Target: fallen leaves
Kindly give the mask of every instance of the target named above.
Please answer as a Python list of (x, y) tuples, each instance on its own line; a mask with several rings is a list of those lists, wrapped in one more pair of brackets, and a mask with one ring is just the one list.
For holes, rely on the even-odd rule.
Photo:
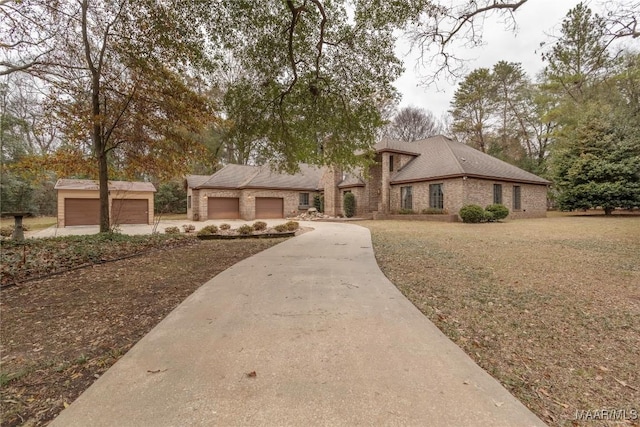
[[(65, 403), (70, 404), (178, 304), (209, 279), (237, 262), (280, 242), (283, 239), (265, 239), (234, 241), (198, 241), (194, 239), (195, 244), (147, 253), (141, 256), (79, 269), (41, 280), (37, 280), (2, 289), (0, 297), (2, 314), (0, 341), (2, 384), (0, 391), (2, 425), (14, 426), (27, 422), (34, 426), (44, 425), (65, 407)], [(166, 368), (149, 369), (148, 375), (161, 374)]]

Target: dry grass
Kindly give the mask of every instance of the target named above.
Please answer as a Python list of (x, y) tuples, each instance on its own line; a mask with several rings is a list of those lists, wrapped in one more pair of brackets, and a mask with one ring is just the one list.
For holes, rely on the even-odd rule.
[(407, 297), (478, 363), (546, 422), (552, 425), (581, 425), (575, 421), (576, 410), (615, 409), (640, 409), (640, 216), (595, 216), (571, 217), (563, 215), (545, 219), (512, 221), (504, 223), (476, 224), (386, 221), (361, 223), (371, 229), (377, 258), (382, 269)]
[[(57, 224), (57, 218), (52, 216), (39, 216), (37, 217), (27, 217), (23, 218), (23, 224), (27, 226), (30, 231), (41, 230)], [(0, 227), (5, 227), (12, 226), (16, 223), (13, 217), (2, 217), (0, 220)]]
[(170, 213), (166, 214), (162, 213), (156, 213), (155, 215), (156, 219), (159, 219), (163, 221), (166, 220), (182, 220), (186, 221), (187, 219), (187, 215), (186, 213), (178, 214)]

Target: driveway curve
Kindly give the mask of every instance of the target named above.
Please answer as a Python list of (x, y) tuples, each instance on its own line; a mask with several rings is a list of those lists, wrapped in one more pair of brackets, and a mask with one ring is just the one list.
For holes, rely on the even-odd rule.
[(541, 421), (476, 364), (429, 321), (381, 274), (374, 257), (369, 230), (356, 225), (337, 223), (311, 223), (315, 230), (284, 242), (239, 263), (213, 278), (191, 295), (53, 421), (52, 426), (246, 426), (338, 426), (343, 425), (432, 426), (544, 426)]

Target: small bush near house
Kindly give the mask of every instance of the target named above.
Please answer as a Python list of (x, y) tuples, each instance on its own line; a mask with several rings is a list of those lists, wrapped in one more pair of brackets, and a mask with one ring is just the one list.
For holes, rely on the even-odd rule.
[(483, 208), (479, 205), (469, 204), (471, 205), (466, 205), (461, 208), (458, 213), (464, 223), (478, 223), (482, 222), (485, 218), (485, 212)]
[(323, 213), (324, 211), (324, 198), (321, 194), (317, 194), (315, 195), (314, 196), (313, 205), (316, 209), (318, 212)]
[(484, 215), (484, 219), (483, 217), (484, 222), (495, 222), (496, 220), (493, 213), (485, 210), (483, 213)]
[(195, 231), (195, 226), (192, 224), (183, 224), (182, 227), (185, 233), (190, 233), (194, 231)]
[(498, 221), (506, 218), (509, 214), (509, 210), (505, 205), (501, 204), (491, 204), (493, 205), (489, 205), (484, 209), (488, 212), (492, 213), (493, 217), (493, 220)]
[(356, 203), (355, 197), (353, 193), (349, 192), (345, 194), (343, 200), (344, 211), (345, 217), (349, 218), (353, 217), (355, 213)]
[(180, 229), (176, 226), (172, 226), (170, 227), (166, 227), (164, 231), (165, 231), (166, 234), (178, 234), (180, 233)]
[(280, 232), (285, 232), (289, 231), (287, 224), (279, 224), (274, 227), (274, 229), (275, 231)]
[(198, 231), (197, 235), (212, 235), (217, 233), (218, 231), (218, 227), (215, 225), (208, 225), (204, 227), (199, 231)]
[(407, 209), (403, 208), (398, 211), (399, 214), (404, 215), (415, 214), (415, 211), (411, 209)]
[(220, 229), (221, 230), (227, 230), (231, 229), (231, 225), (226, 223), (222, 223), (222, 225), (221, 223), (219, 227)]
[(254, 230), (253, 227), (247, 224), (244, 224), (237, 229), (239, 234), (243, 235), (247, 235), (252, 234)]
[(268, 224), (262, 221), (256, 221), (253, 225), (253, 230), (257, 231), (261, 231), (266, 229)]
[(442, 214), (447, 214), (447, 212), (445, 209), (435, 208), (426, 208), (428, 209), (424, 209), (420, 212), (423, 214), (435, 214), (433, 215)]
[(299, 223), (295, 221), (288, 221), (285, 225), (288, 231), (294, 231), (298, 229), (299, 227)]

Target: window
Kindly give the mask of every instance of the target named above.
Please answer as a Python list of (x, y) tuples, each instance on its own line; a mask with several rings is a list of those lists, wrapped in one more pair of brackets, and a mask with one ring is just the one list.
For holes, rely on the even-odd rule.
[(444, 209), (444, 200), (442, 188), (442, 184), (430, 184), (429, 187), (430, 192), (429, 201), (429, 207), (437, 209)]
[(496, 204), (502, 204), (502, 185), (500, 184), (494, 184), (493, 187), (493, 203)]
[(187, 199), (187, 206), (190, 210), (191, 208), (191, 203), (192, 197), (190, 194)]
[(309, 193), (299, 193), (299, 205), (302, 206), (309, 206)]
[(404, 209), (412, 210), (413, 209), (412, 202), (412, 188), (411, 186), (407, 186), (405, 187), (401, 187), (401, 208)]
[(513, 186), (513, 210), (521, 210), (521, 187), (519, 186)]
[(392, 172), (393, 172), (394, 168), (394, 156), (392, 155), (390, 155), (389, 160), (389, 171)]

